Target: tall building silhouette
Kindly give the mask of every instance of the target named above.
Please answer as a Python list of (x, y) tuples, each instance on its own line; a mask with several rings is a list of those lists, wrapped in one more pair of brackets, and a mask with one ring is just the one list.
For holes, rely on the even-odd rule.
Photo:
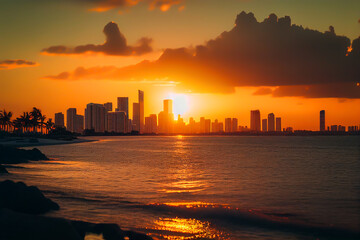
[(84, 130), (84, 116), (82, 115), (75, 115), (74, 128), (74, 132), (78, 133), (82, 133)]
[(163, 111), (160, 112), (158, 116), (158, 132), (161, 133), (172, 133), (173, 131), (173, 127), (174, 115), (172, 112), (172, 100), (170, 99), (165, 99), (163, 102)]
[(166, 113), (172, 113), (173, 109), (172, 110), (173, 102), (171, 99), (165, 99), (163, 102), (164, 106), (163, 106), (165, 114)]
[(85, 111), (85, 129), (92, 130), (96, 132), (104, 132), (105, 130), (105, 119), (106, 111), (105, 107), (101, 104), (92, 103), (88, 103), (86, 108)]
[(139, 110), (139, 132), (142, 133), (143, 133), (144, 125), (144, 92), (140, 90), (138, 90), (138, 94)]
[(320, 131), (325, 131), (325, 110), (321, 110), (320, 113)]
[(64, 114), (61, 112), (57, 112), (59, 113), (55, 113), (55, 121), (54, 125), (57, 127), (62, 127), (66, 126), (64, 124)]
[(271, 132), (275, 131), (275, 117), (273, 113), (269, 113), (271, 114), (268, 114), (268, 131)]
[(238, 130), (238, 119), (236, 118), (232, 118), (231, 127), (231, 132), (237, 132)]
[(276, 131), (279, 132), (277, 131), (281, 132), (281, 117), (277, 117), (276, 120)]
[(232, 130), (232, 123), (231, 118), (225, 118), (225, 131), (226, 133), (230, 133)]
[(71, 108), (67, 109), (67, 116), (66, 127), (67, 131), (74, 132), (75, 132), (75, 122), (76, 112), (76, 108)]
[(263, 132), (267, 132), (267, 119), (263, 119), (262, 122), (262, 130)]
[(108, 112), (112, 112), (113, 106), (112, 107), (112, 102), (108, 102), (103, 104), (105, 108)]
[(126, 116), (125, 127), (126, 128), (125, 132), (131, 132), (131, 128), (132, 128), (129, 117), (129, 102), (128, 97), (118, 97), (117, 100), (117, 108), (114, 110), (117, 112), (124, 112)]
[(140, 104), (138, 103), (133, 103), (133, 110), (132, 127), (133, 125), (132, 130), (135, 131), (140, 132)]
[(156, 114), (152, 114), (148, 117), (145, 117), (145, 122), (144, 133), (156, 133), (157, 131), (157, 118)]
[(251, 111), (250, 122), (250, 130), (255, 131), (261, 131), (260, 112), (259, 110), (253, 110)]
[(108, 132), (123, 133), (127, 132), (126, 131), (126, 113), (121, 111), (122, 112), (117, 111), (119, 112), (108, 112), (108, 118), (107, 116), (108, 126)]

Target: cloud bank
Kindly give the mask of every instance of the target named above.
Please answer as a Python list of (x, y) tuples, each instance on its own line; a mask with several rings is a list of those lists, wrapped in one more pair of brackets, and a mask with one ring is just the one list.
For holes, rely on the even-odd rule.
[(53, 46), (43, 49), (42, 53), (54, 55), (82, 54), (89, 53), (102, 53), (107, 55), (128, 56), (137, 55), (141, 55), (152, 51), (151, 42), (152, 44), (152, 39), (144, 37), (138, 41), (137, 45), (133, 46), (128, 45), (125, 36), (121, 33), (117, 24), (113, 22), (110, 22), (104, 27), (103, 32), (106, 36), (106, 40), (104, 44), (97, 45), (91, 44), (77, 46), (72, 48), (63, 45)]
[(236, 87), (247, 86), (278, 87), (273, 91), (254, 92), (258, 95), (271, 94), (276, 97), (285, 96), (360, 98), (360, 89), (357, 83), (360, 81), (360, 38), (351, 41), (346, 37), (336, 35), (334, 28), (330, 26), (328, 31), (322, 32), (305, 28), (291, 23), (291, 19), (287, 16), (279, 18), (273, 13), (262, 22), (258, 22), (252, 13), (241, 12), (236, 18), (234, 28), (224, 32), (216, 38), (194, 48), (166, 49), (158, 60), (151, 62), (145, 61), (138, 64), (122, 68), (112, 67), (79, 68), (72, 72), (65, 72), (46, 78), (67, 80), (96, 79), (126, 80), (133, 79), (160, 79), (167, 78), (172, 81), (182, 82), (178, 87), (198, 92), (221, 92), (226, 93), (233, 92)]
[(11, 69), (17, 68), (30, 67), (38, 66), (39, 65), (38, 63), (26, 60), (17, 59), (15, 60), (6, 60), (0, 61), (0, 70)]

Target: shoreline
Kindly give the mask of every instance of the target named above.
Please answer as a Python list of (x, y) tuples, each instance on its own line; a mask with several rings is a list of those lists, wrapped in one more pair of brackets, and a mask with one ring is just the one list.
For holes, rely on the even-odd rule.
[(52, 139), (42, 138), (22, 137), (21, 138), (17, 137), (8, 137), (10, 138), (0, 139), (0, 145), (7, 147), (17, 147), (15, 148), (24, 147), (29, 147), (42, 146), (55, 145), (72, 144), (79, 143), (94, 142), (98, 140), (92, 140), (88, 139), (80, 138), (69, 140), (64, 140)]

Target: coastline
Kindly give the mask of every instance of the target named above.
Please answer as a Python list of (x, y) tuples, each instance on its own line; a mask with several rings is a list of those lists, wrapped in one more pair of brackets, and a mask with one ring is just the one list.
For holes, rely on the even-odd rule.
[(98, 140), (92, 140), (88, 139), (80, 138), (69, 140), (50, 139), (44, 138), (33, 138), (25, 137), (21, 138), (17, 137), (8, 137), (10, 138), (0, 139), (0, 145), (2, 145), (8, 147), (17, 147), (15, 148), (22, 147), (29, 147), (42, 146), (53, 145), (72, 144), (79, 143), (94, 142)]

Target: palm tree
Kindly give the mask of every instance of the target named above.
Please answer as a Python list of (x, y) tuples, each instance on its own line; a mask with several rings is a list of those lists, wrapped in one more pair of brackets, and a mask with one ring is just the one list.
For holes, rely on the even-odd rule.
[(54, 123), (53, 123), (51, 118), (50, 117), (46, 123), (45, 122), (45, 126), (46, 128), (48, 134), (49, 132), (49, 131), (53, 129), (54, 125)]
[(46, 117), (47, 116), (43, 115), (40, 113), (41, 114), (39, 118), (40, 122), (41, 133), (43, 134), (43, 127), (46, 127), (46, 122), (45, 124)]
[(0, 130), (4, 129), (3, 128), (3, 114), (1, 110), (0, 111)]
[(2, 130), (7, 131), (9, 131), (9, 129), (11, 125), (11, 120), (13, 113), (11, 112), (6, 112), (5, 108), (2, 112), (1, 110), (0, 117), (1, 126)]
[(29, 128), (33, 125), (32, 123), (32, 119), (29, 113), (30, 112), (23, 112), (23, 115), (20, 116), (19, 121), (21, 122), (22, 128), (26, 131), (24, 132), (28, 132)]
[(41, 115), (41, 110), (36, 108), (37, 107), (33, 107), (33, 109), (30, 113), (31, 119), (31, 124), (33, 128), (33, 132), (37, 132), (37, 127), (38, 127), (40, 123), (39, 121), (42, 114)]

